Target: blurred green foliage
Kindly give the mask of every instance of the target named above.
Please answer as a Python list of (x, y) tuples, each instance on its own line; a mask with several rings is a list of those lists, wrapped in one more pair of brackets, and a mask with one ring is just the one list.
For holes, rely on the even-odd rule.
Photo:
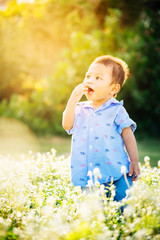
[[(159, 94), (160, 90), (159, 72), (160, 72), (159, 62), (160, 58), (160, 34), (159, 30), (160, 24), (160, 9), (156, 1), (141, 0), (139, 6), (133, 8), (131, 1), (118, 1), (102, 0), (95, 1), (91, 0), (84, 1), (80, 0), (59, 1), (49, 0), (46, 1), (38, 0), (31, 4), (26, 1), (17, 1), (22, 4), (18, 4), (14, 0), (10, 0), (7, 5), (0, 13), (0, 53), (1, 57), (0, 62), (0, 115), (17, 118), (25, 122), (38, 134), (60, 134), (64, 132), (61, 126), (62, 113), (69, 97), (74, 87), (82, 81), (89, 66), (96, 56), (107, 54), (111, 54), (119, 57), (125, 60), (129, 65), (132, 75), (118, 96), (118, 100), (122, 98), (125, 100), (125, 105), (130, 115), (138, 124), (139, 132), (146, 132), (156, 136), (160, 136), (160, 128), (159, 124), (160, 114)], [(131, 15), (131, 9), (134, 11)]]

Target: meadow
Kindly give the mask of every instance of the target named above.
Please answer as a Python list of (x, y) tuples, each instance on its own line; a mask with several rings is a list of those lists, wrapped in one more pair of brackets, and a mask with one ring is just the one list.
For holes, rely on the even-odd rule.
[[(111, 197), (106, 199), (104, 187), (97, 184), (89, 194), (81, 193), (80, 187), (73, 187), (70, 181), (70, 161), (69, 156), (56, 156), (56, 152), (53, 148), (45, 153), (34, 153), (30, 150), (27, 155), (21, 154), (20, 162), (10, 154), (0, 155), (1, 170), (0, 179), (0, 239), (51, 240), (86, 240), (90, 239), (95, 240), (112, 239), (125, 239), (129, 240), (134, 239), (160, 239), (160, 206), (159, 202), (160, 196), (160, 169), (157, 167), (151, 168), (149, 157), (145, 157), (144, 165), (140, 164), (141, 170), (141, 177), (127, 193), (127, 197), (120, 204), (112, 200), (115, 194), (114, 185), (110, 185)], [(120, 207), (125, 206), (123, 215), (120, 213)], [(67, 145), (61, 140), (61, 145)]]

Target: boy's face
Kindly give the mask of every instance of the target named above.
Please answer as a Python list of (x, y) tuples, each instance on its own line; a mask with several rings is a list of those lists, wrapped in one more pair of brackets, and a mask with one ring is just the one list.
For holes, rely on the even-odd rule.
[(94, 106), (99, 105), (99, 106), (114, 96), (115, 93), (113, 89), (115, 84), (113, 83), (112, 82), (112, 68), (110, 67), (106, 67), (105, 65), (98, 63), (96, 63), (91, 65), (87, 73), (86, 74), (84, 81), (85, 85), (88, 89), (88, 92), (86, 93), (87, 99), (92, 101)]

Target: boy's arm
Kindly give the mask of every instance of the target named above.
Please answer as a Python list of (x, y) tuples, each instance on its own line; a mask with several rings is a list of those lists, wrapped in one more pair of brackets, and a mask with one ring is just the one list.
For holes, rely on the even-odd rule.
[(131, 161), (129, 171), (129, 176), (136, 175), (131, 179), (134, 181), (136, 181), (138, 178), (139, 173), (140, 175), (140, 170), (138, 162), (139, 162), (139, 160), (137, 146), (136, 140), (132, 131), (131, 127), (126, 127), (128, 128), (124, 128), (122, 132), (122, 137), (127, 151)]
[(73, 91), (69, 100), (68, 101), (66, 108), (63, 114), (62, 125), (65, 130), (71, 130), (73, 126), (75, 118), (75, 111), (76, 105), (80, 100), (82, 96), (82, 95), (86, 93), (88, 88), (86, 87), (84, 83), (82, 83), (77, 86), (76, 87)]

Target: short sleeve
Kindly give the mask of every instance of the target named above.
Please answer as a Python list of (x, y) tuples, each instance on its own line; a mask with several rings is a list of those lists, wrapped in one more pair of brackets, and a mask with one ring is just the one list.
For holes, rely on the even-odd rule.
[(120, 105), (119, 110), (117, 114), (115, 119), (115, 123), (117, 127), (117, 129), (119, 133), (120, 134), (121, 134), (123, 129), (127, 127), (131, 127), (132, 131), (134, 132), (137, 126), (135, 122), (130, 118), (127, 112), (123, 106), (121, 106)]
[(69, 135), (73, 134), (77, 121), (78, 116), (79, 112), (80, 108), (79, 110), (79, 105), (76, 106), (75, 114), (75, 118), (73, 126), (70, 130), (66, 130), (66, 131), (68, 134)]

